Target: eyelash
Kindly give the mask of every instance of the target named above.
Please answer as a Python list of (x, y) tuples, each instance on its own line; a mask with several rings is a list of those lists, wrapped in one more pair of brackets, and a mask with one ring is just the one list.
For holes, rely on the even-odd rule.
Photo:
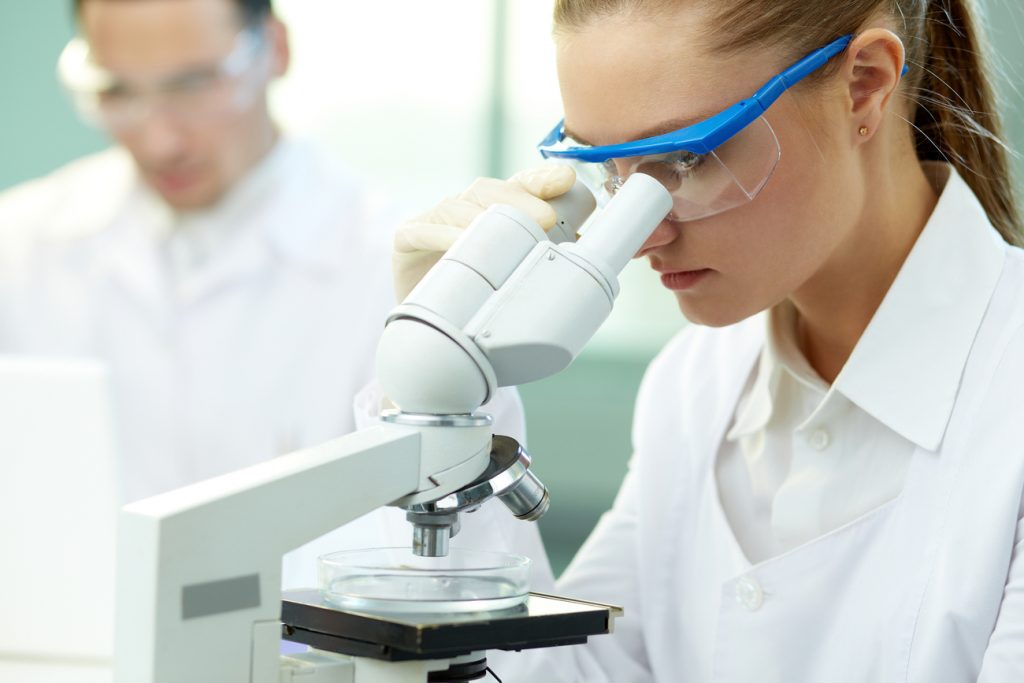
[(670, 163), (676, 173), (682, 172), (688, 174), (701, 166), (705, 161), (708, 155), (699, 154), (691, 152), (684, 151), (675, 153), (670, 157), (666, 159), (666, 163)]
[[(696, 172), (705, 162), (708, 155), (684, 151), (666, 154), (664, 158), (656, 163), (669, 167), (669, 171), (677, 177), (684, 178)], [(608, 160), (603, 163), (604, 169), (610, 180), (619, 176), (613, 160)]]

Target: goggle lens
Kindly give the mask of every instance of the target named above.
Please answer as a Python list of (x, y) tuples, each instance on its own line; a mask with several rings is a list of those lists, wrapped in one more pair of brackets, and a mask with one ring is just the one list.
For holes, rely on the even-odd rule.
[(657, 179), (673, 195), (673, 210), (669, 217), (683, 222), (711, 216), (751, 201), (759, 194), (777, 166), (781, 153), (777, 137), (767, 120), (760, 117), (710, 153), (700, 154), (683, 150), (653, 155), (612, 159), (597, 163), (574, 160), (568, 161), (576, 170), (578, 175), (603, 202), (615, 194), (632, 173), (643, 173)]

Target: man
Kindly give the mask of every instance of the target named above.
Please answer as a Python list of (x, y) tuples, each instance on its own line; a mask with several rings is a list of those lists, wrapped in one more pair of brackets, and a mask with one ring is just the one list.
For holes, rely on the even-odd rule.
[[(77, 0), (76, 11), (82, 36), (67, 47), (58, 69), (80, 112), (110, 132), (118, 148), (76, 162), (0, 196), (0, 352), (93, 356), (109, 364), (119, 420), (124, 500), (138, 499), (322, 442), (354, 429), (353, 397), (372, 377), (374, 348), (392, 299), (389, 265), (393, 221), (376, 201), (314, 149), (280, 135), (267, 108), (267, 86), (288, 68), (289, 50), (285, 26), (272, 14), (269, 0)], [(348, 547), (410, 544), (412, 531), (398, 510), (385, 510), (358, 521), (319, 546), (286, 561), (286, 584), (312, 584), (316, 551)], [(542, 581), (547, 569), (536, 530), (494, 505), (472, 517), (457, 541), (476, 546), (511, 547), (535, 558)], [(505, 432), (521, 438), (521, 409), (514, 395), (493, 409)]]

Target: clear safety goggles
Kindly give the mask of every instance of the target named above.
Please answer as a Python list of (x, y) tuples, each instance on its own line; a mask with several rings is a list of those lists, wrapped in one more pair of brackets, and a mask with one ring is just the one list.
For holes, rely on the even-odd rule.
[(781, 152), (777, 137), (763, 114), (783, 93), (846, 49), (855, 36), (847, 35), (810, 54), (771, 79), (751, 96), (700, 122), (662, 135), (619, 144), (600, 146), (582, 145), (565, 134), (564, 121), (559, 122), (537, 147), (544, 158), (564, 160), (574, 166), (579, 177), (603, 200), (615, 193), (632, 173), (643, 173), (658, 179), (673, 195), (674, 205), (670, 217), (680, 221), (694, 220), (714, 215), (751, 201), (760, 193), (777, 167)]
[(237, 34), (229, 53), (217, 63), (188, 70), (148, 83), (132, 82), (94, 63), (87, 41), (80, 37), (73, 38), (64, 49), (58, 61), (58, 76), (81, 118), (89, 123), (113, 130), (122, 130), (137, 126), (154, 109), (174, 119), (188, 123), (218, 118), (232, 111), (242, 110), (254, 101), (261, 85), (269, 73), (269, 58), (264, 29), (252, 24)]

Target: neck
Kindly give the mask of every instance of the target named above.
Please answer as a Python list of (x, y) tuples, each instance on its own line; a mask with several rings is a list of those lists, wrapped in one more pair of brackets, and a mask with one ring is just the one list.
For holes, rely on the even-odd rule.
[(268, 116), (247, 138), (248, 142), (241, 155), (236, 156), (229, 168), (231, 182), (225, 187), (210, 201), (200, 206), (171, 206), (173, 212), (180, 217), (184, 217), (212, 210), (224, 204), (226, 200), (253, 172), (268, 156), (274, 148), (280, 137), (279, 129)]
[(254, 145), (255, 153), (254, 159), (249, 163), (249, 171), (260, 163), (270, 152), (276, 144), (280, 136), (279, 129), (271, 118), (267, 116), (257, 145)]
[(885, 166), (888, 172), (873, 174), (864, 184), (864, 208), (846, 242), (841, 243), (826, 265), (790, 297), (798, 311), (797, 336), (801, 349), (810, 364), (827, 383), (834, 382), (893, 282), (935, 207), (937, 197), (917, 158), (910, 153), (902, 162)]

